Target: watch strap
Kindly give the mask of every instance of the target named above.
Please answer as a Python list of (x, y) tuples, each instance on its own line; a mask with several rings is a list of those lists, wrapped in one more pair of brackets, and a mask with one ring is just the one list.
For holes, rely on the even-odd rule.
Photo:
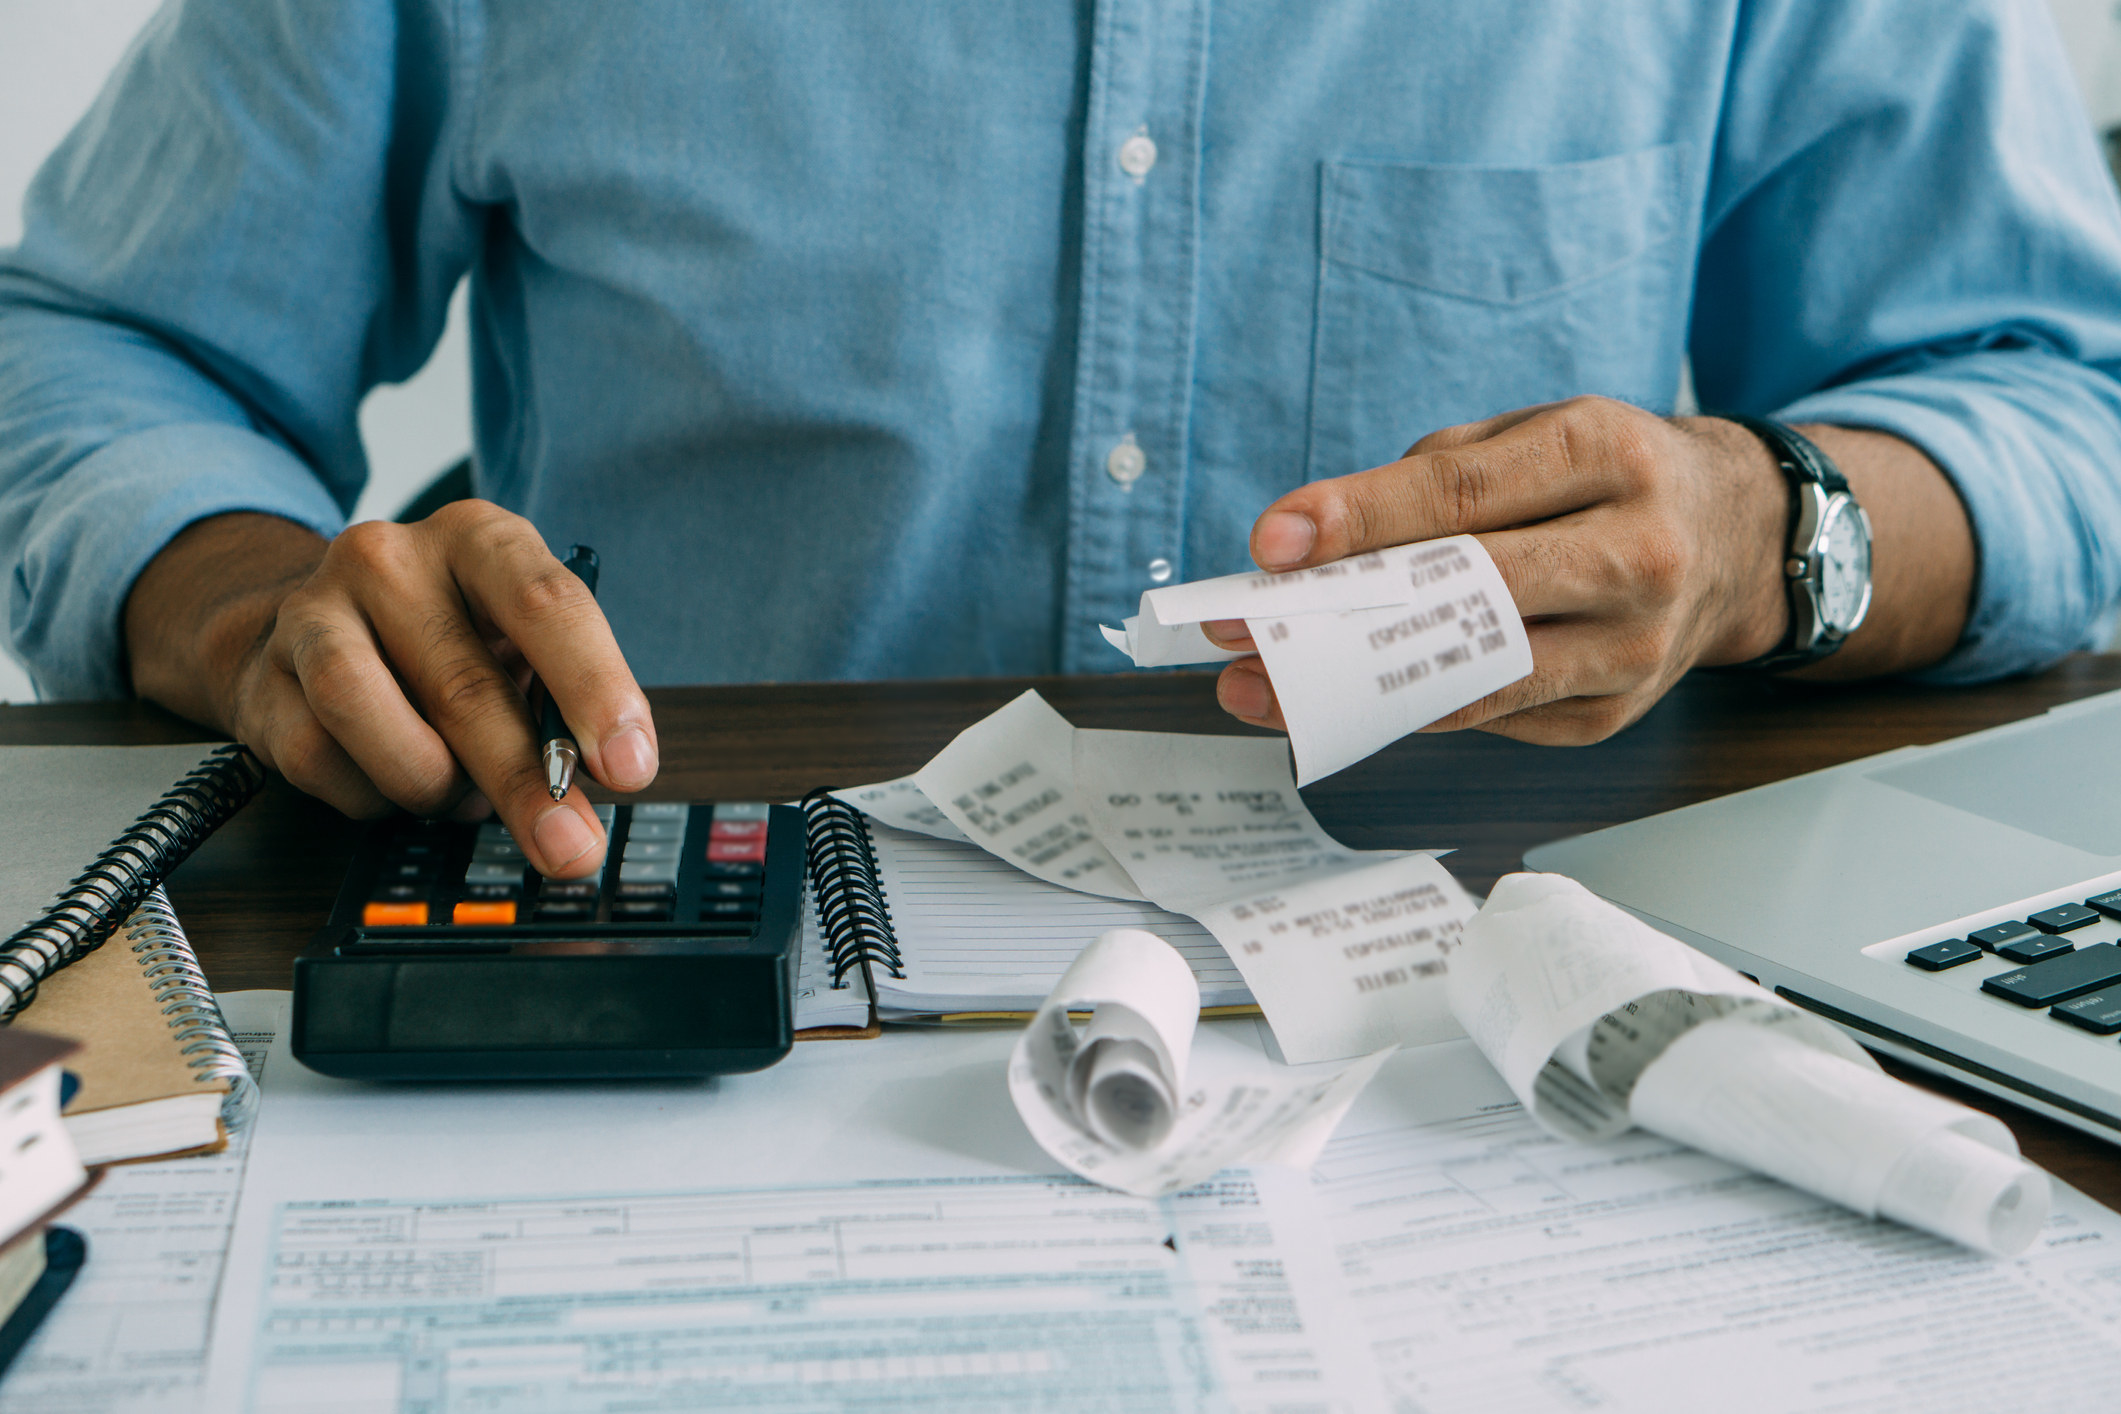
[[(1796, 486), (1806, 483), (1815, 484), (1830, 495), (1849, 493), (1848, 483), (1831, 458), (1808, 437), (1779, 421), (1738, 413), (1713, 414), (1746, 429), (1767, 446), (1791, 484), (1793, 493), (1784, 538), (1784, 562), (1809, 550), (1794, 544), (1799, 514)], [(1809, 644), (1800, 646), (1795, 643), (1800, 618), (1794, 597), (1801, 592), (1799, 581), (1785, 578), (1785, 588), (1792, 598), (1790, 628), (1783, 643), (1759, 658), (1730, 666), (1731, 670), (1749, 672), (1779, 672), (1818, 662), (1837, 651), (1845, 639), (1822, 635)]]

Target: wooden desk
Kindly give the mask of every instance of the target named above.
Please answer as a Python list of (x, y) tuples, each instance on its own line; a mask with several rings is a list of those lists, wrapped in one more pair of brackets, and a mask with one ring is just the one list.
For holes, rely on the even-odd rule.
[[(2024, 717), (2089, 694), (2121, 688), (2121, 657), (2083, 655), (2035, 678), (1952, 692), (1897, 684), (1839, 689), (1703, 675), (1687, 681), (1641, 723), (1600, 746), (1571, 750), (1530, 747), (1477, 732), (1415, 737), (1306, 793), (1323, 825), (1354, 847), (1457, 847), (1450, 866), (1469, 887), (1483, 891), (1533, 845), (1909, 744), (1933, 742)], [(1160, 674), (1070, 679), (663, 689), (652, 692), (665, 760), (650, 797), (792, 799), (811, 787), (891, 778), (915, 770), (962, 728), (1033, 685), (1078, 726), (1209, 732), (1243, 731), (1214, 706), (1210, 677)], [(288, 987), (290, 961), (325, 917), (358, 828), (278, 781), (175, 874), (170, 889), (212, 982), (223, 990)], [(140, 703), (0, 707), (0, 744), (128, 744), (206, 739), (195, 728)], [(2074, 1131), (1970, 1091), (1903, 1072), (2005, 1118), (2034, 1160), (2110, 1205), (2121, 1207), (2121, 1153)]]

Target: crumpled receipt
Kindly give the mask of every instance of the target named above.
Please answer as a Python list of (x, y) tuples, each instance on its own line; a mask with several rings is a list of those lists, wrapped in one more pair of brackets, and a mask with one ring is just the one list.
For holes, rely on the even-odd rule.
[(2015, 1256), (2029, 1245), (2048, 1215), (2052, 1197), (2046, 1176), (2020, 1158), (2011, 1131), (1989, 1116), (1892, 1079), (1844, 1033), (1557, 875), (1516, 874), (1503, 878), (1459, 939), (1445, 983), (1453, 1012), (1538, 1124), (1564, 1138), (1596, 1142), (1636, 1125), (1875, 1217), (1893, 1218), (1995, 1256)]
[(1531, 673), (1534, 664), (1524, 624), (1490, 556), (1473, 536), (1460, 536), (1396, 547), (1296, 572), (1239, 574), (1148, 590), (1121, 629), (1102, 627), (1106, 639), (1141, 667), (1223, 662), (1248, 655), (1217, 648), (1199, 627), (1206, 620), (1243, 619), (1248, 625), (1288, 726), (1299, 786), (1310, 784)]
[[(1362, 1088), (1396, 1047), (1388, 1046), (1348, 1064), (1287, 1066), (1213, 1032), (1196, 1034), (1200, 1000), (1197, 982), (1182, 956), (1161, 938), (1140, 929), (1115, 929), (1100, 936), (1079, 955), (1019, 1039), (1007, 1071), (1011, 1096), (1023, 1121), (1045, 1151), (1077, 1175), (1140, 1197), (1159, 1196), (1199, 1182), (1232, 1163), (1265, 1162), (1309, 1167)], [(1070, 1013), (1089, 1012), (1088, 1026), (1078, 1028)]]

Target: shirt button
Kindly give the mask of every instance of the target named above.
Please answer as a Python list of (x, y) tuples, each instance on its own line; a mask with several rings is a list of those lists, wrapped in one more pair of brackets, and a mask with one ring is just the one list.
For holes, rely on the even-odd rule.
[(1158, 153), (1155, 143), (1145, 132), (1137, 132), (1121, 145), (1118, 155), (1119, 165), (1124, 172), (1139, 183), (1155, 165)]
[(1153, 583), (1161, 585), (1169, 581), (1174, 573), (1174, 567), (1167, 558), (1157, 557), (1149, 562), (1147, 566), (1148, 576)]
[(1106, 460), (1106, 470), (1111, 479), (1122, 486), (1130, 486), (1144, 474), (1147, 468), (1146, 455), (1137, 443), (1134, 434), (1128, 433), (1111, 449)]

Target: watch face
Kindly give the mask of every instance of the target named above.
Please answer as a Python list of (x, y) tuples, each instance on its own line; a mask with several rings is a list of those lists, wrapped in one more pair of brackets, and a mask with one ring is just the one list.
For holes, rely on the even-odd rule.
[(1831, 503), (1823, 522), (1818, 543), (1822, 566), (1820, 604), (1824, 626), (1836, 635), (1845, 635), (1857, 628), (1868, 608), (1871, 590), (1871, 546), (1868, 522), (1852, 500), (1838, 495)]

